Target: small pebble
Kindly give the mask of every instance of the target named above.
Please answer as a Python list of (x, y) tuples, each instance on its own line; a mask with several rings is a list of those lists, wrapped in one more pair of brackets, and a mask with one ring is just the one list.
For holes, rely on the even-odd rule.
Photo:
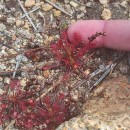
[(120, 6), (124, 8), (127, 8), (128, 4), (127, 1), (124, 1), (120, 3)]
[(0, 25), (0, 32), (4, 32), (2, 31), (6, 30), (6, 26), (2, 23)]
[(129, 70), (129, 66), (128, 66), (124, 64), (120, 64), (119, 66), (119, 70), (124, 74), (127, 74)]
[(70, 5), (71, 5), (76, 8), (77, 6), (78, 8), (78, 3), (74, 2), (75, 1), (70, 1)]
[(4, 6), (2, 5), (0, 5), (0, 10), (1, 12), (4, 8)]
[(84, 71), (85, 75), (89, 75), (90, 73), (90, 69), (88, 69)]
[(110, 10), (105, 8), (104, 9), (102, 12), (101, 17), (105, 20), (106, 20), (110, 19), (112, 14)]
[(10, 17), (8, 18), (7, 19), (7, 23), (11, 25), (15, 23), (16, 20), (14, 19), (16, 18)]
[(13, 57), (10, 61), (11, 64), (15, 64), (16, 62), (16, 61)]
[(20, 29), (18, 30), (18, 34), (20, 34), (20, 35), (29, 39), (32, 38), (32, 34), (27, 30)]
[(26, 85), (26, 81), (27, 80), (24, 79), (20, 80), (20, 85), (23, 87), (27, 86)]
[(91, 6), (92, 8), (93, 4), (92, 2), (88, 2), (87, 1), (86, 6), (90, 8)]
[(43, 75), (45, 78), (49, 78), (50, 75), (50, 71), (49, 70), (45, 70), (44, 72), (43, 70)]
[(54, 41), (54, 37), (52, 36), (51, 35), (48, 39), (50, 43), (51, 42)]
[(108, 4), (108, 0), (99, 0), (99, 2), (103, 5), (107, 5)]
[(84, 13), (86, 13), (86, 7), (85, 6), (82, 6), (79, 8), (80, 10), (81, 11)]
[(17, 20), (16, 22), (16, 26), (19, 27), (23, 25), (24, 25), (24, 21), (20, 20)]
[(25, 3), (25, 7), (31, 7), (35, 5), (35, 0), (26, 0)]
[(0, 77), (0, 82), (4, 81), (3, 80), (3, 77)]
[(85, 123), (84, 123), (80, 121), (79, 123), (78, 121), (78, 125), (80, 129), (86, 129), (86, 127)]
[(57, 10), (54, 10), (54, 15), (55, 17), (59, 17), (61, 15), (61, 11)]
[(28, 30), (29, 28), (29, 24), (26, 22), (23, 27), (24, 29)]
[(54, 7), (49, 4), (43, 4), (42, 7), (43, 11), (48, 11), (52, 9)]
[(4, 83), (10, 84), (10, 78), (6, 77), (4, 79)]
[(116, 73), (110, 73), (109, 76), (113, 78), (119, 77), (118, 76), (118, 74)]
[(22, 60), (20, 61), (27, 62), (28, 61), (27, 57), (23, 55), (21, 56), (22, 55), (17, 55), (16, 58), (17, 61)]
[[(4, 92), (1, 88), (0, 90), (0, 94), (3, 94)], [(4, 128), (0, 129), (1, 130)]]
[(79, 94), (78, 90), (74, 90), (76, 91), (71, 92), (71, 98), (72, 100), (77, 101), (79, 100)]
[(1, 70), (5, 69), (6, 69), (6, 68), (5, 64), (0, 63), (2, 64), (0, 64), (0, 69), (3, 69)]
[(82, 13), (77, 15), (77, 19), (79, 19), (83, 17), (84, 17), (84, 13), (82, 11)]

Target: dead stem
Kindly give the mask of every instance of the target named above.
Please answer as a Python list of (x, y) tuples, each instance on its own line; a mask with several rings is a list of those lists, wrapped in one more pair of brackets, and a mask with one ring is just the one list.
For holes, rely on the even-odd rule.
[(15, 122), (15, 120), (14, 120), (3, 130), (9, 130), (9, 129)]
[(20, 0), (17, 0), (21, 8), (25, 14), (29, 21), (33, 27), (36, 32), (37, 30), (37, 28), (36, 27), (29, 16), (27, 12), (21, 3)]

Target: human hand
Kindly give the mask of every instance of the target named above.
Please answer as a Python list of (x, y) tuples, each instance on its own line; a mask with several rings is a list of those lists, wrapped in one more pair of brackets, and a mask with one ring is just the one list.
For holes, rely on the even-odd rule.
[(80, 20), (75, 23), (71, 25), (70, 26), (68, 29), (67, 34), (70, 41), (73, 41), (74, 37), (74, 33), (77, 32), (80, 36), (81, 34), (82, 39), (86, 44), (89, 43), (88, 37), (90, 37), (96, 33), (97, 32), (105, 32), (105, 35), (107, 36), (100, 36), (96, 38), (93, 42), (96, 46), (97, 48), (100, 47), (104, 47), (119, 50), (126, 51), (130, 51), (130, 20), (107, 20), (109, 21), (101, 20)]

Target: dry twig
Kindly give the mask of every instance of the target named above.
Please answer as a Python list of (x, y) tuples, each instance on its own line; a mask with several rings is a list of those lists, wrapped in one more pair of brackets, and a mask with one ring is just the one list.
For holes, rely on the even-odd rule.
[[(38, 6), (36, 7), (30, 11), (26, 13), (28, 14), (32, 13), (40, 8), (40, 6)], [(18, 18), (21, 19), (27, 16), (26, 15), (26, 14), (23, 15)]]
[(20, 6), (25, 14), (29, 21), (33, 27), (36, 32), (37, 30), (37, 29), (35, 25), (33, 23), (27, 12), (21, 3), (20, 0), (16, 0), (19, 2)]

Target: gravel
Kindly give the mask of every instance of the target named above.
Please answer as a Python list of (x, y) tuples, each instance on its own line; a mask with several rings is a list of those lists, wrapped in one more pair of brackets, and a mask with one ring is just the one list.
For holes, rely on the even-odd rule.
[[(56, 61), (51, 57), (48, 51), (42, 53), (41, 60), (39, 60), (36, 56), (31, 59), (23, 55), (21, 59), (21, 55), (24, 51), (31, 49), (35, 46), (45, 46), (47, 49), (50, 43), (59, 38), (59, 32), (57, 29), (57, 19), (59, 19), (61, 28), (63, 30), (69, 25), (74, 22), (78, 19), (83, 19), (87, 20), (92, 19), (102, 19), (106, 20), (113, 19), (130, 19), (130, 14), (129, 10), (130, 2), (127, 0), (116, 0), (112, 1), (108, 0), (101, 0), (97, 1), (91, 0), (53, 0), (53, 3), (55, 6), (50, 5), (48, 2), (40, 0), (21, 0), (21, 4), (23, 5), (29, 16), (32, 21), (30, 22), (26, 16), (23, 12), (17, 0), (9, 0), (5, 1), (1, 0), (0, 3), (0, 43), (4, 43), (0, 45), (0, 85), (9, 84), (13, 76), (13, 72), (8, 73), (8, 71), (13, 71), (16, 67), (17, 62), (22, 59), (17, 69), (25, 70), (16, 73), (15, 78), (20, 80), (21, 87), (25, 87), (26, 83), (31, 77), (35, 78), (39, 78), (43, 82), (48, 81), (48, 84), (55, 82), (58, 76), (61, 72), (60, 68), (55, 70), (51, 70), (41, 71), (40, 68), (44, 65), (49, 64)], [(108, 49), (100, 49), (95, 51), (95, 56), (86, 62), (86, 69), (82, 70), (87, 74), (99, 68), (99, 65), (104, 65), (108, 63), (123, 53), (113, 49), (108, 56)], [(57, 130), (65, 129), (63, 130), (71, 130), (72, 128), (75, 130), (87, 130), (87, 126), (82, 119), (84, 118), (89, 119), (89, 116), (92, 122), (101, 120), (95, 115), (88, 112), (88, 113), (78, 117), (71, 119), (70, 122), (66, 122), (60, 126)], [(114, 71), (114, 72), (109, 75), (108, 79), (120, 76), (127, 75), (129, 71), (129, 67), (127, 63), (122, 61)], [(89, 85), (86, 83), (71, 93), (73, 101), (80, 102), (80, 97), (85, 91), (89, 89), (85, 86)], [(82, 80), (81, 75), (76, 75), (74, 74), (69, 80), (68, 84), (72, 87), (75, 81), (74, 80), (78, 81)], [(68, 91), (64, 84), (61, 88), (62, 91)], [(32, 22), (36, 27), (35, 31), (31, 23)], [(95, 79), (92, 79), (92, 83), (96, 81), (97, 76)], [(56, 79), (52, 77), (55, 75)], [(104, 83), (106, 80), (104, 78)], [(104, 120), (103, 123), (106, 124)], [(38, 8), (35, 10), (33, 9)], [(94, 100), (97, 101), (97, 99)]]

